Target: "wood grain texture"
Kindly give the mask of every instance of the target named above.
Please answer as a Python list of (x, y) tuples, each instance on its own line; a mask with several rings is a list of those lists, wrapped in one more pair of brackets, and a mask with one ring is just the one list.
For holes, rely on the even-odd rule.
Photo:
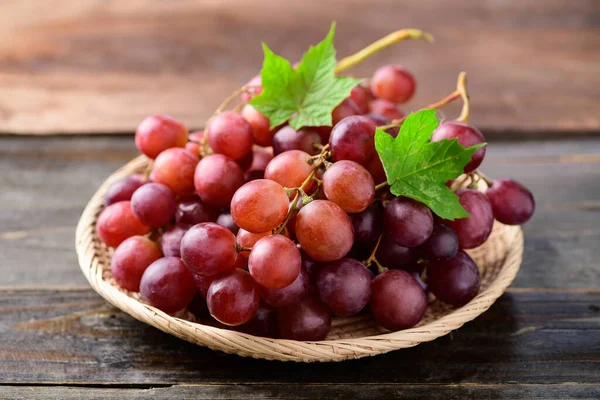
[(309, 365), (257, 360), (226, 355), (184, 342), (148, 326), (109, 306), (92, 289), (78, 290), (3, 290), (0, 297), (0, 329), (4, 335), (0, 345), (0, 382), (5, 384), (143, 385), (164, 385), (180, 383), (241, 384), (275, 383), (362, 384), (464, 384), (525, 383), (529, 384), (574, 383), (597, 384), (600, 367), (600, 290), (556, 291), (509, 291), (486, 313), (449, 335), (429, 343), (376, 357), (337, 363)]
[[(38, 133), (132, 132), (143, 117), (157, 113), (169, 113), (194, 128), (202, 125), (223, 98), (258, 72), (262, 58), (259, 42), (265, 41), (277, 52), (293, 60), (324, 35), (331, 20), (338, 20), (337, 48), (340, 55), (348, 55), (396, 28), (418, 27), (431, 31), (436, 37), (436, 43), (403, 43), (351, 71), (357, 76), (369, 76), (376, 66), (386, 63), (401, 63), (415, 73), (419, 83), (418, 94), (406, 109), (412, 109), (438, 99), (453, 89), (458, 71), (467, 70), (473, 103), (472, 122), (484, 128), (525, 132), (593, 130), (600, 129), (600, 76), (597, 72), (600, 61), (600, 2), (593, 0), (462, 1), (408, 0), (299, 1), (283, 3), (277, 0), (173, 1), (141, 0), (121, 1), (71, 0), (39, 1), (3, 0), (0, 18), (0, 132)], [(457, 108), (450, 108), (446, 115), (453, 116)]]

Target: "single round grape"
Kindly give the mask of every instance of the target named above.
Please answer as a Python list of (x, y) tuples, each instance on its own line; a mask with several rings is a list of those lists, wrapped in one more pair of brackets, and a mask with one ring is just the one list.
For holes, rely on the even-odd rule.
[(356, 105), (351, 99), (347, 98), (342, 101), (332, 112), (332, 125), (335, 125), (343, 119), (347, 117), (356, 115), (360, 114), (360, 111)]
[(290, 150), (300, 150), (312, 155), (318, 154), (319, 150), (313, 146), (316, 144), (321, 145), (321, 138), (318, 132), (311, 128), (303, 128), (297, 131), (289, 125), (285, 126), (275, 133), (272, 143), (274, 154), (277, 155)]
[(492, 186), (485, 193), (491, 204), (494, 216), (499, 222), (509, 225), (521, 225), (528, 221), (533, 215), (535, 208), (535, 201), (531, 192), (523, 185), (511, 179), (498, 179), (493, 181)]
[(130, 201), (122, 201), (110, 205), (103, 210), (99, 216), (97, 222), (97, 232), (101, 240), (109, 247), (116, 247), (126, 239), (132, 236), (148, 234), (151, 228), (141, 223), (134, 215), (131, 209)]
[(383, 230), (383, 206), (381, 202), (377, 201), (372, 204), (362, 212), (350, 215), (354, 230), (354, 244), (368, 249), (372, 249), (376, 243)]
[(387, 203), (385, 207), (384, 220), (384, 230), (389, 237), (397, 244), (404, 247), (415, 247), (425, 242), (429, 237), (433, 230), (433, 216), (430, 209), (425, 205), (407, 197), (397, 197)]
[(364, 114), (368, 113), (368, 102), (369, 96), (366, 89), (359, 85), (354, 87), (351, 91), (349, 96), (358, 110), (360, 114)]
[(427, 307), (427, 297), (425, 292), (418, 282), (407, 272), (402, 270), (389, 270), (379, 275), (373, 279), (370, 306), (372, 314), (377, 323), (388, 330), (395, 331), (414, 327), (422, 319)]
[(255, 143), (260, 146), (271, 146), (275, 132), (270, 129), (270, 122), (268, 118), (262, 114), (251, 105), (247, 104), (242, 108), (241, 114), (244, 118), (252, 127), (253, 138)]
[(371, 274), (365, 266), (356, 260), (349, 258), (343, 258), (343, 259), (326, 264), (320, 269), (316, 282), (319, 295), (321, 299), (329, 308), (334, 315), (347, 316), (355, 314), (362, 310), (368, 302), (371, 295)]
[(184, 148), (187, 151), (194, 155), (194, 156), (199, 157), (201, 148), (199, 144), (194, 142), (187, 142)]
[(166, 116), (157, 115), (148, 117), (141, 122), (136, 131), (135, 136), (135, 142), (138, 149), (149, 158), (154, 159), (162, 152), (167, 149), (175, 147), (183, 148), (187, 141), (188, 132), (184, 125), (170, 117)]
[(195, 316), (200, 318), (209, 317), (210, 315), (205, 297), (202, 296), (197, 292), (194, 296), (189, 304), (188, 303), (187, 310), (190, 311)]
[(323, 264), (320, 263), (311, 258), (306, 253), (303, 249), (300, 249), (301, 256), (302, 262), (302, 269), (306, 271), (308, 275), (311, 282), (316, 281), (317, 276), (319, 271)]
[(245, 86), (249, 87), (249, 90), (242, 93), (241, 95), (242, 101), (246, 103), (250, 101), (254, 97), (261, 93), (263, 89), (262, 88), (262, 80), (260, 75), (255, 75)]
[(118, 285), (127, 290), (136, 292), (139, 291), (140, 283), (143, 274), (147, 267), (155, 261), (162, 257), (162, 253), (158, 244), (143, 236), (133, 236), (122, 242), (116, 249), (111, 260), (111, 269), (112, 275)]
[(240, 269), (235, 269), (216, 278), (211, 284), (207, 294), (207, 302), (210, 313), (216, 320), (226, 325), (233, 326), (240, 325), (252, 319), (255, 315), (259, 307), (260, 299), (260, 289), (249, 273)]
[(386, 65), (377, 69), (370, 82), (370, 86), (371, 92), (377, 97), (395, 103), (404, 103), (411, 99), (415, 92), (416, 84), (414, 76), (409, 72), (402, 68), (391, 65)]
[[(433, 143), (445, 139), (457, 139), (459, 144), (466, 148), (485, 142), (485, 139), (482, 133), (476, 128), (466, 123), (454, 121), (447, 121), (438, 126), (432, 135), (431, 140)], [(473, 153), (471, 157), (471, 161), (464, 167), (464, 172), (467, 173), (472, 171), (479, 167), (485, 156), (487, 146), (483, 146)]]
[(190, 225), (184, 224), (178, 224), (172, 226), (164, 232), (160, 239), (160, 242), (163, 254), (166, 256), (170, 256), (179, 257), (181, 256), (180, 247), (181, 249), (181, 241), (184, 235), (190, 227)]
[(270, 161), (265, 170), (265, 178), (275, 181), (284, 187), (292, 188), (301, 186), (305, 179), (311, 174), (313, 167), (312, 165), (308, 164), (307, 159), (310, 155), (304, 151), (296, 150), (292, 150), (279, 154)]
[(264, 179), (264, 170), (249, 170), (244, 173), (244, 178), (246, 183), (256, 180)]
[(455, 193), (459, 198), (459, 202), (470, 215), (469, 217), (450, 221), (444, 221), (444, 223), (454, 230), (458, 238), (461, 249), (471, 249), (479, 246), (485, 242), (493, 229), (494, 217), (491, 204), (485, 194), (473, 189), (468, 189), (460, 188)]
[(191, 153), (196, 157), (199, 157), (201, 148), (201, 144), (204, 140), (205, 131), (197, 131), (189, 134), (188, 137), (189, 141), (185, 144), (185, 149)]
[(273, 154), (266, 149), (258, 149), (253, 152), (253, 160), (251, 165), (248, 169), (248, 171), (260, 170), (264, 171), (269, 163), (273, 158)]
[(308, 296), (298, 303), (285, 307), (279, 308), (277, 314), (280, 336), (285, 339), (305, 341), (315, 341), (324, 340), (327, 336), (331, 328), (331, 315), (326, 305), (321, 302), (318, 298), (312, 296)]
[(215, 222), (217, 219), (217, 210), (205, 204), (199, 198), (192, 198), (194, 199), (182, 200), (178, 203), (175, 215), (176, 222), (186, 224), (193, 225), (204, 222)]
[(158, 183), (149, 183), (140, 187), (133, 195), (131, 201), (131, 208), (136, 218), (145, 225), (156, 228), (164, 226), (173, 219), (177, 206), (175, 196), (171, 190), (165, 185)]
[(276, 338), (279, 336), (277, 322), (277, 311), (270, 308), (260, 307), (254, 317), (249, 321), (241, 325), (235, 327), (235, 330), (255, 336), (272, 338)]
[(290, 285), (294, 282), (300, 273), (301, 265), (301, 256), (299, 251), (294, 242), (282, 235), (274, 234), (260, 239), (253, 246), (248, 259), (248, 265), (250, 274), (259, 285), (266, 288), (276, 289), (280, 289)]
[(244, 183), (244, 177), (242, 169), (232, 159), (220, 154), (214, 154), (202, 159), (198, 164), (196, 168), (193, 181), (198, 195), (204, 203), (217, 208), (228, 208), (234, 194)]
[(321, 138), (321, 143), (328, 143), (332, 129), (332, 126), (319, 126), (315, 127), (311, 127), (318, 133)]
[(235, 223), (230, 213), (223, 213), (218, 216), (216, 223), (227, 228), (228, 229), (235, 235), (239, 232), (239, 228)]
[(194, 174), (198, 161), (198, 157), (184, 149), (178, 148), (172, 148), (164, 151), (158, 156), (154, 162), (152, 170), (152, 180), (157, 183), (162, 183), (171, 189), (176, 196), (183, 197), (191, 196), (194, 192)]
[(249, 152), (246, 156), (241, 159), (235, 161), (240, 167), (243, 171), (247, 171), (245, 170), (249, 169), (252, 164), (253, 160), (253, 152)]
[(400, 119), (404, 117), (404, 113), (393, 103), (383, 99), (374, 99), (369, 104), (369, 113), (382, 115), (391, 120), (396, 120)]
[(296, 218), (296, 225), (295, 230), (297, 239), (305, 252), (312, 258), (317, 261), (326, 262), (338, 260), (345, 256), (351, 249), (354, 239), (353, 227), (349, 217), (339, 206), (332, 202), (324, 200), (315, 200), (303, 207), (299, 212)]
[(224, 111), (213, 118), (208, 124), (207, 131), (208, 143), (215, 153), (222, 154), (234, 160), (239, 160), (245, 157), (252, 151), (253, 137), (252, 126), (238, 113), (231, 111)]
[(430, 237), (421, 245), (416, 250), (423, 259), (431, 261), (442, 261), (451, 259), (456, 255), (459, 249), (459, 243), (457, 235), (451, 228), (446, 225), (438, 223), (434, 225), (433, 231)]
[(375, 128), (375, 124), (368, 118), (364, 116), (352, 116), (344, 119), (334, 126), (329, 141), (333, 161), (348, 160), (354, 161), (364, 166), (376, 155), (374, 140)]
[[(239, 229), (237, 233), (236, 239), (238, 244), (243, 247), (252, 248), (258, 240), (264, 237), (271, 235), (273, 233), (270, 231), (259, 233), (252, 233), (243, 229)], [(250, 251), (240, 251), (239, 254), (247, 259), (249, 257)]]
[(213, 275), (233, 268), (237, 258), (236, 243), (236, 238), (228, 229), (215, 223), (201, 223), (190, 228), (183, 237), (181, 243), (181, 257), (190, 270), (196, 274), (201, 275)]
[(337, 161), (327, 169), (323, 176), (323, 182), (322, 189), (329, 200), (337, 204), (347, 213), (356, 213), (364, 211), (373, 201), (375, 194), (375, 185), (372, 177), (368, 171), (358, 163), (348, 160)]
[(237, 226), (250, 232), (257, 233), (265, 232), (277, 228), (284, 220), (288, 212), (289, 199), (283, 187), (279, 184), (271, 180), (264, 179), (260, 179), (246, 183), (237, 190), (232, 199), (231, 204), (231, 214)]
[(140, 297), (151, 305), (161, 310), (166, 313), (174, 313), (187, 307), (196, 293), (196, 287), (194, 281), (192, 272), (188, 269), (180, 258), (174, 257), (164, 257), (152, 263), (145, 271), (141, 279), (140, 288)]
[(423, 265), (416, 262), (417, 258), (414, 250), (413, 249), (397, 245), (389, 236), (384, 236), (381, 241), (375, 255), (378, 262), (385, 267), (391, 269), (400, 269), (412, 272), (414, 271), (419, 272), (423, 269)]
[(220, 274), (213, 275), (209, 276), (205, 276), (199, 275), (194, 274), (194, 279), (196, 287), (198, 292), (202, 297), (206, 299), (210, 286), (214, 280), (221, 276)]
[(468, 254), (461, 250), (457, 254), (454, 258), (443, 262), (430, 264), (427, 268), (427, 278), (429, 290), (440, 300), (446, 303), (456, 306), (460, 306), (464, 305), (470, 301), (478, 294), (481, 283), (480, 273), (476, 264)]
[(145, 183), (139, 175), (133, 175), (122, 179), (111, 184), (107, 190), (105, 196), (105, 205), (107, 206), (120, 201), (129, 201), (136, 190)]
[(276, 289), (262, 287), (261, 292), (262, 298), (266, 304), (272, 307), (276, 307), (276, 308), (288, 306), (298, 302), (311, 292), (311, 287), (308, 273), (302, 268), (296, 279), (289, 285), (285, 287)]

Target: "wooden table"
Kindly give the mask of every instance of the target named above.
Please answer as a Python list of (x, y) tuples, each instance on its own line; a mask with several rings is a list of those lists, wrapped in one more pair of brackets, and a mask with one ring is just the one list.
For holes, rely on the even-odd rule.
[[(404, 398), (409, 399), (600, 398), (600, 142), (599, 5), (598, 1), (526, 0), (517, 2), (437, 1), (293, 2), (280, 11), (275, 0), (209, 2), (132, 0), (127, 2), (63, 0), (53, 2), (6, 0), (0, 18), (0, 131), (9, 133), (0, 139), (0, 398), (53, 399), (171, 399), (326, 398), (347, 399)], [(74, 227), (88, 199), (106, 177), (137, 154), (131, 137), (113, 133), (131, 133), (142, 116), (157, 112), (171, 113), (197, 127), (228, 92), (254, 74), (261, 61), (257, 43), (262, 39), (287, 56), (293, 56), (324, 35), (329, 20), (338, 19), (340, 55), (350, 53), (392, 29), (410, 25), (427, 28), (439, 38), (426, 53), (422, 43), (406, 43), (406, 64), (418, 73), (420, 92), (411, 107), (431, 101), (452, 90), (458, 70), (468, 70), (473, 100), (473, 121), (482, 128), (490, 143), (482, 170), (493, 177), (512, 177), (531, 187), (538, 205), (535, 217), (525, 226), (525, 258), (515, 282), (488, 312), (451, 334), (425, 345), (372, 358), (331, 364), (300, 364), (260, 361), (222, 354), (184, 342), (143, 324), (112, 307), (90, 289), (79, 270), (74, 249)], [(357, 74), (367, 74), (376, 64), (395, 61), (403, 52), (384, 53), (372, 64), (359, 67)], [(18, 136), (14, 133), (64, 133), (70, 136)], [(275, 21), (265, 12), (272, 9), (281, 13)]]

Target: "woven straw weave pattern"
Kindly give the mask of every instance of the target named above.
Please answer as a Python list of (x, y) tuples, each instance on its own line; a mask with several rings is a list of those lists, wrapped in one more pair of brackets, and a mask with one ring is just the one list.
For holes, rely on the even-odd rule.
[(78, 223), (76, 234), (76, 248), (81, 269), (94, 290), (115, 306), (139, 320), (184, 340), (228, 353), (264, 359), (302, 362), (337, 361), (381, 354), (394, 350), (411, 347), (437, 338), (457, 329), (486, 311), (507, 288), (516, 276), (522, 260), (523, 236), (520, 227), (503, 225), (496, 222), (491, 236), (485, 244), (469, 252), (482, 270), (482, 285), (479, 295), (462, 308), (455, 309), (434, 300), (430, 305), (423, 319), (417, 327), (397, 332), (390, 332), (378, 326), (369, 315), (334, 318), (331, 332), (326, 340), (317, 342), (304, 342), (289, 340), (264, 338), (214, 327), (195, 322), (193, 316), (186, 312), (172, 316), (139, 301), (138, 294), (125, 291), (117, 286), (111, 276), (110, 267), (111, 250), (102, 243), (96, 234), (96, 221), (104, 206), (104, 195), (109, 185), (119, 179), (144, 170), (149, 160), (141, 155), (126, 165), (109, 177), (89, 201)]

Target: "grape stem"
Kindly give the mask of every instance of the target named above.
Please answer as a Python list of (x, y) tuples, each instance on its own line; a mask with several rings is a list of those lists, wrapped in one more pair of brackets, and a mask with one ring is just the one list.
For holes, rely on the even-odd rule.
[(243, 251), (250, 251), (253, 249), (248, 247), (243, 246), (238, 243), (236, 243), (236, 251), (239, 253)]
[(470, 107), (470, 103), (468, 94), (466, 88), (466, 73), (462, 71), (459, 75), (457, 83), (457, 89), (463, 101), (463, 105), (460, 116), (455, 121), (462, 122), (467, 122), (469, 115)]
[(219, 114), (224, 111), (227, 106), (234, 100), (243, 93), (249, 90), (249, 86), (244, 85), (235, 91), (227, 98), (220, 104), (213, 114), (213, 117)]
[(381, 234), (378, 239), (375, 246), (368, 259), (367, 259), (362, 263), (368, 268), (373, 263), (377, 266), (379, 274), (380, 273), (382, 273), (388, 270), (387, 268), (382, 266), (377, 260), (375, 255), (377, 251), (383, 236), (383, 234)]
[(153, 168), (153, 160), (149, 160), (148, 164), (145, 169), (142, 175), (143, 181), (148, 181), (150, 174)]
[(389, 184), (387, 181), (385, 181), (379, 184), (375, 185), (375, 189), (376, 191), (378, 190), (386, 187), (390, 185)]
[[(457, 82), (457, 88), (451, 93), (444, 98), (419, 110), (420, 111), (431, 109), (438, 109), (443, 107), (455, 100), (462, 97), (464, 102), (463, 105), (463, 110), (457, 122), (465, 113), (467, 119), (469, 112), (468, 97), (466, 89), (466, 72), (461, 72), (458, 77)], [(403, 118), (393, 120), (390, 124), (378, 127), (379, 129), (384, 130), (400, 126), (408, 116), (401, 117)]]
[(434, 39), (432, 35), (417, 29), (401, 29), (390, 34), (376, 41), (354, 54), (344, 58), (337, 63), (334, 71), (337, 74), (346, 70), (360, 63), (381, 50), (391, 45), (406, 39), (422, 39), (432, 43)]

